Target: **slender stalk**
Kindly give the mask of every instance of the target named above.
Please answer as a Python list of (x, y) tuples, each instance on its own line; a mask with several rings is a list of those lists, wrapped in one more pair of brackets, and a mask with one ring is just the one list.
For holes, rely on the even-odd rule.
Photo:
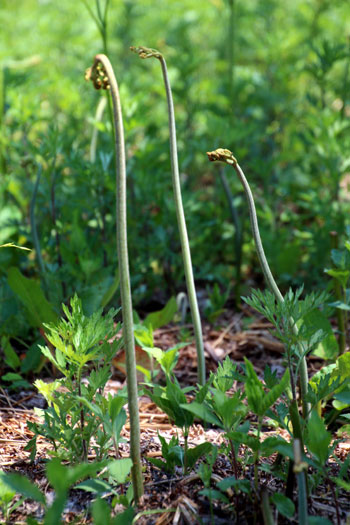
[(307, 525), (308, 520), (307, 505), (307, 494), (306, 483), (305, 468), (307, 468), (307, 464), (302, 461), (302, 453), (301, 444), (299, 440), (295, 439), (293, 443), (294, 455), (294, 472), (296, 473), (298, 481), (298, 521), (299, 525)]
[(335, 490), (334, 483), (327, 475), (327, 478), (326, 478), (330, 487), (334, 503), (334, 506), (336, 510), (337, 525), (341, 525), (341, 519), (339, 505), (338, 499)]
[[(84, 436), (85, 423), (84, 410), (82, 403), (81, 402), (79, 403), (80, 407), (80, 421), (82, 438), (83, 458), (82, 458), (85, 463), (87, 461), (88, 453), (87, 441), (86, 440), (83, 436)], [(77, 378), (78, 394), (80, 398), (82, 394), (81, 391), (81, 375), (82, 369), (80, 368), (78, 369)]]
[[(52, 163), (52, 167), (51, 169), (53, 174), (51, 180), (51, 210), (52, 222), (54, 226), (55, 232), (55, 236), (57, 255), (57, 260), (60, 270), (62, 270), (63, 262), (61, 252), (61, 238), (60, 234), (58, 230), (59, 226), (57, 225), (56, 204), (56, 188), (57, 172), (55, 166), (56, 160), (56, 156)], [(66, 284), (63, 279), (61, 283), (62, 290), (63, 300), (65, 300), (67, 293), (67, 289)]]
[(176, 131), (174, 107), (171, 88), (167, 70), (166, 62), (162, 54), (156, 50), (143, 47), (136, 48), (132, 47), (131, 50), (137, 53), (142, 58), (148, 58), (152, 57), (156, 58), (160, 61), (166, 93), (168, 109), (171, 163), (173, 187), (177, 219), (182, 252), (184, 269), (188, 295), (194, 330), (196, 344), (198, 367), (198, 383), (204, 386), (206, 377), (204, 351), (201, 321), (196, 294), (187, 229), (182, 201), (181, 188), (178, 163)]
[(113, 107), (113, 115), (115, 130), (115, 140), (117, 187), (117, 242), (123, 324), (123, 335), (126, 353), (126, 361), (128, 400), (130, 423), (130, 452), (133, 463), (132, 474), (135, 501), (138, 502), (143, 493), (143, 485), (140, 446), (140, 430), (138, 406), (138, 395), (133, 324), (132, 302), (129, 269), (127, 239), (126, 175), (125, 148), (122, 112), (118, 85), (109, 59), (104, 54), (97, 54), (91, 69), (87, 70), (86, 78), (92, 80), (95, 88), (110, 89)]
[(38, 164), (38, 169), (37, 176), (30, 205), (30, 222), (32, 234), (32, 238), (36, 254), (37, 261), (39, 266), (44, 287), (46, 297), (49, 298), (49, 294), (46, 277), (46, 273), (41, 251), (39, 239), (37, 229), (35, 213), (35, 207), (38, 189), (39, 187), (42, 170), (41, 164)]
[(186, 428), (183, 433), (184, 439), (184, 476), (185, 474), (186, 476), (188, 467), (187, 468), (188, 460), (188, 455), (187, 457), (188, 449), (188, 438), (189, 432), (187, 428)]
[(275, 525), (275, 522), (273, 516), (272, 510), (269, 503), (269, 499), (267, 491), (264, 491), (262, 495), (262, 501), (261, 505), (262, 509), (264, 524), (265, 525)]
[[(210, 161), (221, 161), (233, 166), (243, 186), (247, 198), (252, 232), (259, 261), (265, 278), (268, 285), (279, 303), (283, 303), (284, 299), (278, 287), (272, 274), (264, 252), (259, 230), (255, 205), (253, 196), (247, 180), (240, 166), (230, 150), (220, 148), (207, 154)], [(303, 412), (305, 419), (308, 415), (309, 409), (306, 398), (308, 387), (308, 375), (305, 355), (301, 359), (299, 376), (300, 378), (300, 388), (303, 407)], [(289, 322), (294, 334), (298, 336), (298, 330), (294, 320), (290, 317)]]

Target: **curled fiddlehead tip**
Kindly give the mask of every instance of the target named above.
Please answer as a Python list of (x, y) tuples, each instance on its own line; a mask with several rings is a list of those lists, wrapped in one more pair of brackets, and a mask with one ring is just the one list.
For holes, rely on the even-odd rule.
[(96, 57), (93, 66), (89, 68), (85, 71), (85, 80), (91, 80), (96, 90), (102, 89), (109, 90), (110, 86), (109, 80), (103, 65)]
[(207, 152), (208, 158), (209, 160), (213, 162), (218, 161), (224, 162), (231, 165), (236, 165), (237, 161), (230, 150), (221, 148), (219, 148), (215, 150), (210, 152)]
[(133, 53), (134, 52), (139, 55), (140, 58), (145, 59), (153, 57), (158, 59), (162, 58), (162, 54), (158, 51), (156, 49), (144, 47), (144, 46), (137, 47), (131, 46), (130, 49)]

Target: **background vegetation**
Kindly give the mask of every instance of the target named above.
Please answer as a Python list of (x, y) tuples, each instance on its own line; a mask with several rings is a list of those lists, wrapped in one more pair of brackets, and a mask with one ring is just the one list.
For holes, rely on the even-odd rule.
[[(270, 265), (283, 288), (305, 282), (306, 290), (329, 282), (322, 271), (330, 262), (331, 230), (343, 235), (349, 211), (349, 64), (350, 5), (340, 0), (301, 0), (285, 4), (274, 0), (241, 2), (184, 0), (163, 2), (111, 0), (108, 15), (108, 52), (120, 83), (126, 132), (128, 180), (129, 246), (134, 306), (153, 310), (156, 302), (164, 303), (174, 293), (184, 289), (184, 279), (171, 185), (166, 104), (159, 65), (140, 61), (129, 50), (130, 45), (144, 45), (160, 49), (167, 59), (175, 100), (183, 191), (195, 276), (199, 289), (218, 284), (223, 290), (235, 284), (237, 254), (234, 245), (235, 229), (217, 167), (208, 164), (205, 152), (221, 146), (231, 148), (248, 176), (256, 196), (261, 232)], [(3, 0), (0, 9), (3, 30), (0, 51), (1, 76), (0, 209), (0, 244), (12, 241), (33, 251), (0, 249), (0, 323), (2, 335), (20, 346), (33, 343), (33, 323), (11, 284), (9, 269), (16, 266), (26, 276), (39, 282), (56, 314), (60, 314), (60, 304), (77, 292), (87, 313), (92, 313), (109, 299), (116, 275), (115, 202), (114, 162), (108, 110), (99, 123), (94, 117), (101, 94), (84, 82), (84, 71), (103, 46), (99, 32), (83, 2), (35, 0)], [(230, 170), (226, 173), (243, 229), (242, 294), (249, 279), (258, 283), (262, 280), (248, 227), (248, 214), (240, 185)], [(90, 162), (90, 143), (94, 127), (99, 130), (96, 161)], [(109, 303), (118, 307), (118, 292)], [(40, 246), (34, 246), (36, 229)]]

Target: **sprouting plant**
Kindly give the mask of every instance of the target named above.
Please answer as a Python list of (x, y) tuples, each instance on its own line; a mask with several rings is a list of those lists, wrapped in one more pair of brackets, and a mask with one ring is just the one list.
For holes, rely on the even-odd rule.
[(134, 341), (132, 304), (128, 257), (127, 233), (126, 184), (126, 174), (125, 151), (123, 123), (121, 105), (118, 86), (111, 63), (104, 54), (95, 55), (93, 66), (86, 73), (86, 78), (91, 80), (96, 89), (110, 89), (112, 99), (115, 136), (117, 187), (117, 244), (119, 267), (122, 312), (123, 320), (123, 334), (125, 346), (129, 413), (130, 419), (130, 452), (133, 463), (132, 475), (136, 503), (143, 493), (143, 486), (140, 449), (140, 430), (138, 406), (138, 397), (136, 363)]
[(204, 312), (206, 316), (210, 323), (215, 323), (216, 319), (225, 311), (224, 306), (228, 299), (230, 292), (229, 286), (226, 291), (222, 292), (218, 284), (216, 282), (212, 289), (207, 288), (208, 292), (208, 297), (205, 308)]
[(189, 301), (194, 329), (196, 344), (198, 367), (198, 382), (204, 386), (206, 375), (202, 330), (200, 316), (196, 294), (187, 229), (182, 201), (181, 188), (178, 163), (175, 116), (171, 88), (164, 56), (157, 50), (144, 47), (131, 47), (131, 50), (135, 52), (143, 59), (154, 57), (160, 61), (167, 98), (169, 127), (170, 147), (173, 189), (179, 233), (182, 250), (184, 269)]
[[(151, 383), (146, 383), (145, 391), (155, 404), (167, 414), (171, 422), (182, 429), (184, 441), (183, 462), (184, 473), (187, 473), (194, 465), (199, 458), (208, 451), (210, 444), (205, 442), (193, 448), (188, 448), (189, 431), (194, 422), (195, 411), (190, 409), (192, 404), (188, 403), (186, 395), (192, 390), (192, 387), (181, 387), (173, 372), (175, 366), (177, 361), (177, 348), (176, 347), (165, 352), (158, 348), (148, 348), (148, 352), (154, 357), (162, 369), (166, 377), (166, 382), (165, 386), (155, 385)], [(193, 404), (197, 406), (203, 402), (208, 391), (209, 383), (200, 386), (196, 394)]]
[(222, 363), (219, 365), (215, 374), (211, 373), (210, 378), (203, 390), (203, 394), (192, 402), (182, 406), (186, 409), (206, 423), (214, 424), (224, 431), (224, 435), (228, 442), (230, 450), (230, 459), (236, 479), (238, 479), (237, 451), (233, 441), (230, 436), (230, 432), (237, 429), (247, 412), (247, 408), (243, 401), (244, 395), (239, 389), (233, 394), (227, 393), (232, 387), (235, 379), (240, 378), (235, 364), (227, 357)]
[[(207, 154), (210, 161), (220, 161), (230, 165), (234, 168), (243, 186), (247, 198), (252, 231), (258, 257), (264, 276), (269, 287), (279, 303), (283, 303), (284, 299), (280, 291), (272, 274), (264, 252), (259, 230), (254, 200), (249, 184), (240, 166), (230, 150), (220, 148)], [(306, 400), (308, 385), (308, 375), (305, 355), (301, 351), (301, 356), (299, 372), (301, 396), (304, 416), (307, 417), (308, 411), (308, 404)], [(292, 317), (288, 320), (293, 331), (297, 336), (298, 328)]]
[(158, 430), (158, 438), (161, 444), (162, 456), (163, 459), (148, 457), (147, 460), (154, 465), (159, 468), (170, 474), (174, 474), (176, 465), (183, 468), (184, 464), (184, 451), (180, 444), (178, 435), (172, 437), (168, 443), (164, 437), (160, 435)]
[(215, 523), (215, 518), (213, 504), (213, 498), (219, 499), (225, 503), (229, 503), (228, 499), (223, 493), (216, 489), (212, 489), (211, 485), (213, 469), (215, 463), (218, 455), (218, 447), (212, 444), (212, 448), (206, 456), (206, 460), (201, 463), (200, 464), (197, 471), (198, 475), (203, 482), (204, 488), (198, 493), (207, 497), (208, 497), (210, 509), (211, 520), (211, 524), (214, 525)]
[[(82, 460), (86, 462), (93, 435), (96, 443), (94, 446), (97, 457), (105, 457), (113, 444), (118, 454), (117, 444), (121, 428), (125, 424), (126, 416), (123, 406), (126, 400), (119, 396), (105, 398), (102, 393), (110, 375), (110, 362), (122, 341), (116, 341), (111, 345), (108, 341), (119, 329), (114, 327), (114, 317), (117, 312), (112, 309), (103, 317), (101, 309), (88, 318), (83, 314), (81, 301), (76, 296), (71, 299), (71, 308), (62, 305), (67, 318), (50, 325), (45, 325), (47, 341), (52, 345), (53, 351), (47, 347), (41, 347), (42, 354), (61, 372), (63, 377), (48, 384), (38, 379), (34, 384), (47, 401), (49, 408), (40, 412), (44, 419), (43, 423), (28, 423), (28, 427), (34, 432), (34, 438), (27, 444), (27, 449), (32, 451), (32, 460), (36, 452), (36, 437), (43, 434), (54, 446), (54, 455), (75, 462)], [(84, 383), (82, 378), (88, 364), (94, 366)]]
[[(72, 487), (76, 488), (80, 487), (84, 488), (89, 482), (88, 480), (77, 485), (78, 481), (93, 476), (93, 480), (97, 486), (105, 483), (100, 479), (99, 475), (107, 469), (115, 484), (125, 481), (125, 473), (128, 474), (130, 469), (130, 459), (126, 458), (109, 462), (106, 460), (102, 462), (82, 463), (69, 467), (61, 464), (61, 462), (58, 458), (54, 458), (47, 463), (46, 468), (46, 476), (50, 484), (54, 490), (54, 498), (52, 503), (48, 503), (45, 493), (34, 483), (27, 477), (15, 472), (7, 474), (1, 473), (0, 479), (0, 483), (9, 494), (15, 492), (21, 494), (22, 498), (11, 508), (7, 511), (11, 511), (26, 499), (32, 500), (40, 504), (45, 513), (44, 521), (40, 520), (40, 523), (55, 525), (62, 523), (62, 514), (66, 505), (69, 495), (69, 491)], [(109, 508), (108, 516), (104, 515), (104, 523), (131, 523), (134, 512), (129, 502), (126, 502), (127, 509), (111, 521)], [(33, 525), (39, 525), (39, 521), (30, 516), (27, 522)], [(99, 514), (96, 503), (93, 505), (93, 517)], [(100, 519), (96, 519), (95, 523), (101, 523), (101, 516)], [(109, 484), (106, 484), (109, 489), (112, 488)], [(117, 518), (121, 518), (120, 522)]]
[(7, 485), (5, 481), (7, 475), (0, 469), (0, 511), (5, 519), (5, 523), (9, 523), (9, 519), (11, 514), (16, 508), (22, 504), (25, 498), (23, 497), (16, 501), (15, 502), (15, 497), (16, 491)]

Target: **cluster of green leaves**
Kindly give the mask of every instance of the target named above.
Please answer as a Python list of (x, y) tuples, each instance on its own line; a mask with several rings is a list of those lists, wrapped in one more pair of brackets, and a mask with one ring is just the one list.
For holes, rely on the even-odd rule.
[[(36, 437), (42, 435), (52, 443), (54, 448), (53, 454), (74, 463), (86, 459), (91, 446), (99, 459), (105, 458), (112, 446), (118, 456), (118, 444), (121, 440), (120, 433), (127, 417), (123, 407), (127, 401), (125, 393), (114, 397), (109, 394), (107, 398), (103, 394), (105, 386), (111, 375), (110, 365), (112, 358), (121, 345), (122, 339), (115, 339), (113, 343), (108, 342), (120, 329), (120, 325), (114, 326), (114, 318), (117, 312), (112, 309), (103, 317), (101, 309), (88, 318), (83, 312), (81, 300), (75, 295), (70, 302), (70, 308), (62, 305), (67, 319), (62, 318), (56, 324), (46, 325), (46, 338), (50, 346), (41, 347), (42, 353), (63, 376), (49, 384), (37, 379), (34, 383), (40, 393), (43, 394), (49, 405), (48, 409), (36, 411), (44, 418), (44, 423), (28, 423), (29, 428), (34, 432), (34, 436), (27, 445), (27, 449), (32, 451), (32, 458), (36, 457)], [(94, 444), (90, 443), (94, 437)]]
[[(304, 420), (296, 411), (290, 385), (292, 367), (288, 367), (281, 378), (267, 366), (263, 379), (259, 378), (250, 361), (246, 359), (241, 371), (227, 356), (204, 386), (181, 387), (174, 374), (177, 359), (178, 347), (164, 351), (154, 346), (152, 322), (157, 327), (174, 311), (174, 300), (170, 300), (166, 308), (156, 314), (150, 314), (147, 322), (136, 324), (135, 338), (155, 361), (165, 376), (165, 385), (155, 384), (149, 374), (145, 373), (146, 381), (143, 390), (168, 416), (171, 422), (182, 430), (183, 444), (178, 436), (173, 436), (169, 442), (159, 433), (163, 458), (147, 458), (153, 465), (171, 475), (179, 469), (185, 474), (196, 468), (204, 487), (200, 494), (208, 498), (213, 522), (215, 502), (223, 502), (233, 513), (238, 495), (254, 499), (259, 492), (260, 480), (266, 471), (276, 475), (288, 485), (292, 464), (296, 461), (293, 443), (296, 437), (306, 446), (301, 454), (303, 469), (311, 467), (313, 472), (307, 475), (302, 469), (297, 475), (312, 492), (323, 480), (333, 485), (333, 492), (349, 487), (348, 468), (340, 464), (340, 475), (335, 479), (327, 463), (336, 445), (328, 427), (337, 419), (343, 423), (342, 432), (347, 431), (347, 410), (350, 405), (350, 354), (340, 355), (334, 363), (322, 368), (310, 381), (307, 401), (311, 405), (308, 417)], [(45, 523), (59, 523), (71, 485), (91, 493), (95, 499), (90, 512), (97, 524), (103, 515), (106, 522), (122, 524), (133, 519), (132, 486), (120, 493), (115, 486), (129, 480), (131, 460), (127, 458), (110, 461), (108, 457), (113, 447), (117, 457), (121, 430), (125, 422), (125, 395), (104, 397), (103, 391), (110, 374), (110, 360), (122, 343), (110, 340), (120, 328), (113, 323), (117, 311), (112, 310), (103, 317), (101, 309), (89, 317), (84, 315), (80, 298), (73, 296), (69, 307), (62, 305), (66, 317), (46, 326), (46, 338), (50, 346), (41, 347), (42, 353), (63, 376), (49, 384), (37, 379), (35, 384), (50, 406), (42, 412), (43, 423), (27, 423), (35, 435), (28, 445), (34, 459), (37, 436), (42, 435), (53, 444), (52, 455), (57, 457), (47, 465), (47, 476), (57, 495), (51, 507), (47, 505), (40, 490), (26, 479), (15, 474), (2, 475), (2, 491), (1, 502), (4, 514), (9, 517), (22, 501), (14, 502), (14, 490), (26, 498), (33, 498), (45, 507)], [(314, 350), (321, 339), (320, 335), (310, 338), (310, 327), (304, 322), (311, 312), (317, 312), (328, 296), (324, 294), (312, 294), (302, 299), (300, 289), (295, 292), (289, 291), (279, 306), (270, 293), (255, 292), (247, 302), (266, 316), (274, 325), (287, 350), (295, 360), (293, 366), (297, 368), (300, 357), (296, 337), (305, 346), (305, 352)], [(196, 420), (222, 429), (224, 440), (220, 448), (206, 441), (192, 448), (188, 441), (190, 429)], [(277, 493), (264, 499), (264, 507), (274, 506), (281, 515), (291, 519), (296, 513), (292, 493)], [(233, 475), (214, 483), (213, 470), (219, 454), (224, 454), (231, 462)], [(262, 438), (262, 427), (267, 424), (283, 429), (290, 434), (291, 442), (279, 436)], [(111, 519), (111, 507), (102, 499), (108, 495), (112, 495), (112, 510), (118, 502), (127, 510)], [(86, 460), (90, 451), (95, 452), (96, 460), (91, 464), (84, 463), (68, 468), (61, 466), (62, 459), (75, 463)], [(292, 315), (300, 329), (297, 337), (293, 332), (288, 321)], [(275, 464), (264, 460), (277, 452), (281, 460)], [(254, 471), (251, 481), (241, 474), (251, 467)], [(331, 400), (333, 404), (333, 411), (324, 410)], [(251, 422), (251, 414), (256, 415), (256, 423)], [(240, 454), (243, 445), (246, 453)]]
[[(64, 466), (59, 459), (55, 458), (48, 462), (46, 468), (46, 476), (51, 486), (54, 490), (54, 498), (51, 504), (48, 503), (45, 494), (37, 486), (25, 476), (15, 473), (6, 474), (1, 471), (0, 475), (1, 493), (0, 506), (4, 511), (6, 518), (27, 498), (40, 504), (44, 514), (44, 519), (39, 521), (32, 516), (28, 517), (27, 525), (37, 525), (42, 522), (46, 525), (60, 525), (62, 521), (62, 516), (67, 502), (70, 488), (79, 489), (94, 493), (95, 499), (90, 510), (95, 524), (104, 523), (111, 525), (128, 525), (132, 523), (135, 512), (131, 505), (132, 497), (132, 491), (129, 490), (127, 494), (121, 496), (116, 490), (119, 485), (124, 483), (129, 475), (131, 467), (131, 460), (127, 458), (118, 460), (87, 463), (82, 463), (78, 465), (69, 467)], [(116, 504), (123, 505), (126, 509), (112, 518), (112, 509)], [(111, 508), (102, 497), (107, 494), (114, 495)], [(23, 496), (18, 502), (11, 504), (15, 492)]]
[[(151, 399), (168, 415), (170, 420), (183, 431), (184, 449), (180, 443), (178, 437), (173, 437), (169, 443), (160, 435), (163, 459), (149, 459), (154, 465), (168, 473), (173, 473), (177, 467), (187, 468), (194, 468), (193, 458), (200, 459), (201, 455), (196, 452), (202, 446), (205, 456), (197, 469), (205, 487), (201, 494), (209, 498), (211, 512), (213, 517), (213, 501), (222, 501), (233, 510), (236, 503), (234, 498), (241, 493), (253, 499), (259, 493), (260, 477), (267, 471), (285, 482), (287, 494), (277, 493), (265, 499), (265, 506), (273, 505), (281, 515), (291, 519), (295, 515), (297, 506), (289, 487), (293, 464), (296, 460), (294, 455), (293, 442), (300, 439), (306, 448), (302, 452), (302, 466), (297, 476), (304, 482), (300, 489), (305, 502), (307, 485), (312, 492), (322, 480), (332, 485), (334, 494), (341, 488), (349, 487), (348, 468), (341, 468), (339, 478), (334, 478), (328, 461), (331, 456), (338, 461), (334, 453), (337, 441), (332, 442), (332, 435), (328, 428), (336, 416), (344, 423), (339, 432), (347, 431), (347, 415), (341, 413), (349, 408), (349, 360), (346, 354), (339, 357), (334, 364), (324, 368), (313, 377), (309, 384), (308, 400), (310, 409), (307, 419), (303, 419), (296, 408), (290, 385), (290, 368), (280, 377), (267, 366), (262, 381), (257, 375), (250, 361), (245, 359), (243, 372), (227, 357), (205, 385), (195, 389), (181, 388), (169, 368), (162, 366), (166, 376), (165, 386), (147, 384), (146, 390)], [(285, 304), (278, 308), (271, 294), (255, 293), (252, 300), (265, 314), (279, 330), (279, 335), (292, 351), (296, 346), (295, 335), (283, 330), (283, 324), (288, 327), (287, 321), (292, 313), (300, 325), (302, 319), (324, 302), (327, 296), (323, 294), (313, 294), (300, 301), (301, 289), (294, 294), (290, 291), (285, 298)], [(218, 448), (206, 442), (191, 449), (187, 442), (189, 430), (196, 419), (223, 429), (225, 443)], [(233, 475), (213, 485), (212, 471), (219, 452), (231, 460)], [(267, 424), (290, 433), (290, 442), (280, 436), (262, 438), (262, 426)], [(300, 339), (309, 351), (314, 350), (320, 339), (320, 335), (309, 343), (310, 330), (306, 328), (299, 332)], [(241, 474), (251, 465), (254, 472), (252, 482)], [(333, 399), (334, 413), (320, 410)], [(277, 452), (280, 460), (273, 463), (263, 458), (269, 458)], [(252, 424), (248, 414), (256, 416), (257, 422)], [(246, 453), (237, 455), (243, 444)], [(300, 361), (300, 355), (295, 355), (296, 362)], [(311, 466), (312, 473), (305, 472)], [(227, 492), (230, 488), (230, 497)]]

